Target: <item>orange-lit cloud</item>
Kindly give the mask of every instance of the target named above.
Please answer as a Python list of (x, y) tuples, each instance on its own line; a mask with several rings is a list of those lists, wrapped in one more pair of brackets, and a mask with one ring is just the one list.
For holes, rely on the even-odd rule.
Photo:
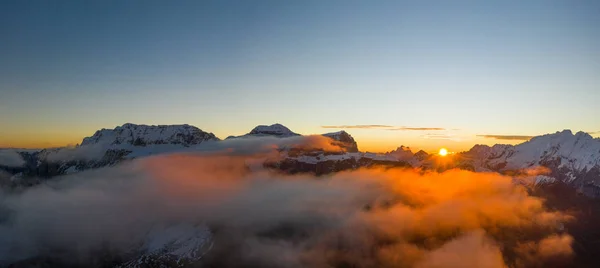
[[(81, 260), (106, 247), (113, 254), (129, 254), (132, 246), (143, 243), (148, 231), (173, 223), (206, 224), (217, 229), (214, 235), (214, 247), (206, 256), (206, 265), (213, 267), (336, 267), (343, 265), (354, 267), (417, 267), (421, 268), (446, 267), (507, 267), (503, 256), (522, 256), (520, 262), (527, 263), (530, 255), (520, 253), (522, 248), (534, 247), (533, 255), (544, 260), (569, 254), (571, 237), (567, 234), (557, 234), (560, 223), (571, 219), (565, 214), (547, 210), (542, 199), (532, 196), (521, 186), (514, 184), (511, 177), (493, 173), (477, 173), (455, 169), (442, 173), (400, 169), (365, 169), (338, 173), (325, 178), (306, 174), (294, 176), (248, 168), (260, 155), (220, 155), (174, 154), (145, 158), (120, 166), (70, 175), (56, 181), (52, 188), (44, 185), (5, 198), (14, 212), (13, 224), (0, 227), (0, 254), (4, 249), (12, 253), (0, 255), (15, 258), (46, 252), (63, 252), (67, 260)], [(527, 246), (497, 246), (505, 239)]]
[(523, 173), (528, 176), (546, 175), (551, 173), (551, 171), (549, 168), (542, 166), (533, 166), (535, 167), (530, 167), (523, 170)]
[(528, 140), (536, 136), (518, 135), (496, 135), (486, 134), (484, 135), (476, 135), (479, 137), (487, 138), (491, 139), (506, 140)]
[(341, 143), (328, 137), (320, 135), (308, 135), (304, 136), (287, 138), (285, 139), (290, 140), (289, 145), (292, 148), (306, 150), (318, 149), (330, 152), (335, 151), (339, 152), (340, 151), (345, 151), (345, 150)]
[(533, 241), (518, 244), (516, 250), (518, 257), (515, 267), (570, 267), (569, 263), (574, 254), (572, 247), (573, 239), (570, 235), (560, 234), (555, 235), (551, 235), (537, 242)]
[(422, 138), (429, 139), (447, 140), (451, 140), (456, 141), (460, 140), (456, 135), (450, 134), (442, 134), (428, 133), (426, 134), (421, 136)]
[(485, 232), (479, 230), (465, 234), (435, 250), (426, 254), (423, 259), (415, 265), (415, 268), (435, 268), (458, 267), (475, 267), (498, 268), (506, 268), (501, 251), (494, 241), (485, 235)]

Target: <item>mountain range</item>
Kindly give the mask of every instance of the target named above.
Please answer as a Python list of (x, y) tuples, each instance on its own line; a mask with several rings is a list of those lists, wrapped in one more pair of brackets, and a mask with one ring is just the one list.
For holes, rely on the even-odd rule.
[[(38, 150), (1, 149), (0, 186), (18, 189), (42, 183), (55, 177), (92, 169), (114, 166), (131, 160), (159, 154), (180, 153), (229, 152), (235, 147), (241, 147), (250, 153), (267, 152), (259, 161), (260, 168), (287, 174), (301, 174), (306, 173), (321, 176), (341, 171), (375, 167), (384, 168), (415, 168), (423, 171), (442, 171), (455, 168), (479, 172), (495, 172), (512, 176), (515, 183), (522, 183), (531, 194), (545, 198), (548, 206), (554, 209), (576, 208), (590, 213), (580, 216), (579, 222), (569, 223), (570, 230), (585, 250), (580, 251), (582, 262), (594, 263), (594, 253), (584, 254), (595, 247), (595, 240), (588, 237), (600, 237), (594, 231), (600, 219), (596, 219), (597, 204), (593, 198), (600, 197), (600, 140), (582, 132), (573, 133), (569, 130), (538, 136), (526, 142), (515, 145), (476, 145), (467, 151), (444, 157), (422, 151), (413, 152), (410, 147), (401, 146), (394, 150), (384, 153), (361, 152), (355, 139), (346, 130), (318, 135), (303, 136), (280, 124), (257, 126), (245, 135), (230, 136), (223, 140), (211, 133), (189, 125), (165, 125), (153, 126), (128, 123), (113, 129), (102, 129), (87, 137), (78, 146)], [(116, 267), (187, 267), (199, 262), (213, 247), (213, 225), (180, 223), (164, 228), (158, 228), (148, 233), (144, 243), (128, 257), (115, 263)], [(52, 259), (30, 258), (16, 263), (13, 267), (61, 267), (63, 263), (55, 263)], [(12, 161), (7, 160), (12, 153)]]
[[(540, 181), (563, 183), (588, 196), (596, 197), (600, 196), (600, 140), (582, 132), (573, 133), (569, 130), (534, 137), (529, 141), (516, 145), (476, 145), (468, 151), (455, 154), (451, 156), (452, 161), (444, 161), (441, 166), (439, 156), (420, 151), (413, 153), (409, 147), (401, 146), (395, 150), (385, 153), (360, 152), (357, 143), (350, 134), (342, 130), (337, 132), (321, 134), (341, 149), (337, 151), (327, 151), (316, 148), (312, 150), (287, 148), (282, 147), (279, 151), (280, 157), (265, 160), (263, 166), (289, 173), (310, 172), (321, 175), (339, 171), (373, 166), (406, 167), (441, 170), (456, 168), (466, 169), (479, 172), (497, 172), (508, 174), (544, 176)], [(226, 143), (230, 141), (266, 138), (289, 139), (303, 136), (280, 124), (258, 126), (242, 136), (229, 136), (223, 141), (211, 133), (189, 125), (165, 125), (153, 126), (128, 123), (113, 129), (103, 129), (96, 131), (91, 137), (85, 137), (79, 146), (38, 150), (15, 150), (25, 162), (19, 166), (0, 166), (0, 171), (4, 172), (3, 184), (33, 184), (54, 176), (68, 174), (84, 170), (114, 165), (132, 159), (165, 153), (207, 150), (212, 147), (227, 148)], [(531, 174), (532, 170), (536, 170), (536, 174)]]

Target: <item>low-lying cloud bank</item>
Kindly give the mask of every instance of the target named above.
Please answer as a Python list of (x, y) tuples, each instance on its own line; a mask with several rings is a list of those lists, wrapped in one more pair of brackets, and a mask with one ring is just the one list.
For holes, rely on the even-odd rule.
[(0, 149), (0, 166), (13, 167), (20, 167), (26, 164), (25, 163), (25, 162), (21, 156), (18, 152), (12, 149)]
[(233, 138), (220, 141), (206, 141), (202, 143), (188, 147), (184, 147), (180, 145), (166, 144), (152, 144), (144, 146), (136, 146), (128, 144), (110, 145), (112, 144), (91, 144), (83, 146), (71, 147), (66, 147), (50, 151), (45, 154), (44, 158), (50, 162), (73, 161), (90, 161), (102, 159), (108, 149), (118, 150), (133, 151), (132, 157), (143, 157), (153, 154), (160, 154), (180, 152), (207, 153), (205, 154), (224, 153), (231, 155), (247, 155), (266, 154), (274, 152), (281, 149), (299, 149), (306, 150), (319, 149), (317, 150), (340, 152), (345, 150), (343, 144), (328, 137), (317, 135), (308, 135), (306, 136), (297, 136), (280, 138), (271, 136), (253, 136)]
[(525, 189), (512, 183), (512, 178), (490, 173), (478, 173), (456, 170), (439, 173), (394, 169), (367, 169), (339, 173), (325, 178), (308, 175), (288, 176), (265, 171), (251, 171), (248, 167), (255, 156), (207, 155), (178, 154), (146, 158), (113, 168), (100, 169), (63, 177), (49, 183), (31, 188), (21, 193), (0, 192), (0, 265), (38, 256), (49, 256), (70, 264), (98, 267), (108, 257), (125, 260), (136, 253), (151, 231), (182, 223), (206, 225), (212, 230), (214, 246), (199, 264), (211, 267), (535, 267), (569, 260), (572, 256), (572, 238), (561, 230), (561, 223), (573, 219), (561, 213), (549, 211), (544, 207), (543, 200), (529, 195)]
[(270, 153), (277, 150), (284, 149), (319, 150), (330, 152), (339, 152), (344, 151), (343, 144), (329, 137), (318, 135), (307, 135), (305, 136), (295, 136), (282, 138), (271, 136), (253, 136), (233, 138), (215, 142), (205, 142), (196, 147), (192, 148), (193, 151), (212, 152), (223, 151), (238, 155), (250, 155)]

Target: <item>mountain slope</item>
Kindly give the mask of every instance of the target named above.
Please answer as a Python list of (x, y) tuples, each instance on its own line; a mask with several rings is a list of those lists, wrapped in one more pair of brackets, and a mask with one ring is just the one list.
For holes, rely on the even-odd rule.
[(17, 168), (3, 168), (18, 176), (33, 177), (50, 177), (58, 175), (67, 174), (83, 170), (114, 165), (125, 160), (157, 154), (178, 151), (207, 142), (220, 140), (214, 134), (203, 131), (196, 127), (188, 125), (139, 125), (128, 123), (113, 129), (102, 129), (95, 132), (92, 136), (83, 138), (81, 144), (71, 148), (67, 147), (61, 148), (46, 149), (32, 152), (20, 151), (19, 153), (25, 161), (24, 165)]
[[(331, 138), (333, 143), (344, 148), (347, 152), (301, 151), (282, 151), (280, 159), (267, 161), (264, 166), (291, 172), (315, 172), (321, 174), (375, 165), (394, 166), (406, 166), (429, 169), (443, 170), (454, 167), (478, 171), (494, 171), (506, 174), (523, 174), (536, 170), (547, 170), (541, 174), (565, 183), (589, 196), (600, 197), (600, 139), (596, 139), (584, 132), (573, 133), (569, 130), (535, 137), (528, 141), (517, 145), (476, 145), (470, 150), (453, 156), (451, 161), (445, 161), (444, 166), (439, 166), (438, 157), (430, 155), (422, 151), (414, 153), (407, 147), (402, 146), (395, 150), (383, 154), (359, 152), (357, 143), (351, 135), (344, 131), (323, 134), (323, 136)], [(206, 142), (215, 142), (220, 141), (215, 135), (189, 125), (165, 125), (157, 126), (137, 125), (128, 123), (113, 129), (104, 129), (96, 131), (92, 136), (84, 138), (81, 144), (73, 148), (60, 148), (37, 151), (19, 151), (18, 154), (23, 158), (24, 166), (1, 166), (0, 183), (23, 177), (48, 177), (70, 173), (88, 169), (114, 165), (125, 160), (163, 153), (185, 151)], [(245, 135), (233, 138), (252, 137), (271, 137), (286, 138), (302, 136), (279, 124), (257, 126)], [(553, 181), (544, 177), (543, 182)]]
[(84, 138), (80, 146), (85, 146), (98, 144), (111, 145), (117, 145), (124, 144), (136, 146), (143, 146), (155, 144), (169, 144), (187, 146), (198, 144), (208, 140), (219, 140), (214, 134), (205, 132), (196, 127), (185, 124), (183, 125), (139, 125), (128, 123), (113, 129), (102, 129), (97, 131), (93, 136)]
[(281, 124), (277, 123), (270, 125), (259, 125), (254, 128), (248, 133), (244, 135), (240, 136), (230, 136), (226, 138), (229, 139), (234, 138), (249, 137), (273, 136), (278, 137), (287, 137), (300, 136), (300, 134), (294, 133), (288, 128)]
[(345, 131), (341, 131), (335, 132), (322, 134), (322, 136), (328, 137), (340, 142), (342, 147), (348, 152), (358, 152), (358, 146), (356, 142), (352, 136)]
[(545, 175), (555, 178), (569, 185), (590, 196), (600, 196), (600, 139), (596, 139), (584, 132), (578, 132), (574, 134), (569, 130), (534, 137), (528, 141), (514, 146), (510, 145), (495, 145), (491, 147), (484, 145), (476, 145), (469, 151), (462, 154), (476, 167), (505, 173), (524, 172), (528, 170), (541, 170), (540, 167), (546, 169)]

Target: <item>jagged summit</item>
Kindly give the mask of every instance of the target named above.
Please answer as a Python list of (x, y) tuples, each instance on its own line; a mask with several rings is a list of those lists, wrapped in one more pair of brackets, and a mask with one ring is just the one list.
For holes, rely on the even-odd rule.
[(88, 169), (114, 165), (126, 160), (164, 153), (183, 151), (207, 141), (220, 141), (214, 134), (205, 132), (198, 128), (187, 124), (179, 125), (142, 125), (127, 123), (112, 129), (102, 129), (95, 132), (92, 136), (84, 138), (81, 144), (73, 148), (69, 147), (46, 149), (24, 156), (27, 160), (27, 169), (22, 172), (25, 174), (40, 177), (48, 177), (76, 172)]
[(424, 160), (429, 157), (429, 154), (426, 152), (422, 150), (419, 150), (418, 152), (414, 154), (414, 156), (417, 160), (421, 161)]
[(594, 166), (600, 164), (600, 141), (596, 140), (589, 134), (582, 132), (578, 132), (574, 134), (569, 130), (535, 137), (528, 141), (515, 146), (507, 146), (505, 150), (511, 151), (510, 155), (506, 155), (507, 167), (518, 167), (522, 166), (521, 162), (542, 161), (554, 159), (558, 158), (562, 159), (560, 166), (569, 165), (578, 170), (586, 168), (588, 170)]
[(127, 123), (112, 129), (103, 129), (96, 131), (94, 135), (83, 139), (81, 146), (96, 144), (111, 145), (127, 144), (137, 146), (144, 146), (152, 144), (177, 144), (185, 146), (195, 145), (208, 140), (220, 140), (212, 133), (205, 132), (198, 128), (187, 124), (179, 125), (142, 125)]
[(587, 133), (580, 131), (574, 134), (571, 130), (564, 130), (553, 133), (537, 136), (527, 141), (517, 145), (497, 144), (491, 147), (486, 145), (474, 145), (466, 154), (494, 160), (494, 164), (502, 162), (505, 169), (514, 168), (521, 168), (530, 166), (540, 161), (558, 158), (565, 159), (570, 159), (570, 163), (579, 169), (584, 167), (588, 169), (600, 162), (600, 140), (594, 138)]
[(359, 152), (358, 147), (356, 142), (352, 136), (348, 133), (346, 131), (342, 130), (342, 131), (335, 132), (322, 134), (322, 136), (325, 136), (331, 138), (344, 144), (346, 146), (344, 146), (347, 152)]
[[(9, 170), (10, 175), (21, 172), (39, 177), (49, 177), (99, 167), (114, 165), (126, 160), (164, 153), (177, 152), (196, 149), (195, 145), (208, 141), (219, 141), (216, 136), (189, 125), (164, 125), (154, 126), (128, 123), (113, 129), (100, 129), (91, 136), (84, 139), (80, 146), (75, 148), (60, 148), (31, 152), (19, 152), (27, 164), (18, 170), (14, 169)], [(565, 183), (592, 196), (600, 196), (600, 140), (584, 132), (575, 132), (565, 130), (534, 137), (528, 141), (517, 145), (497, 144), (492, 146), (484, 145), (475, 145), (468, 151), (454, 156), (458, 168), (466, 167), (475, 171), (494, 171), (510, 174), (517, 174), (524, 170), (540, 167), (549, 170), (548, 176)], [(353, 168), (368, 166), (373, 163), (403, 163), (415, 167), (431, 166), (431, 156), (422, 150), (414, 154), (409, 147), (401, 146), (395, 150), (381, 154), (359, 152), (354, 138), (345, 131), (321, 134), (346, 148), (345, 153), (316, 155), (315, 151), (298, 153), (294, 156), (288, 155), (289, 160), (286, 165), (296, 161), (290, 168), (301, 170), (300, 166), (309, 163), (320, 165), (330, 162)], [(242, 137), (294, 137), (300, 135), (280, 124), (258, 126)]]
[(477, 145), (464, 154), (473, 159), (478, 159), (476, 165), (486, 169), (501, 171), (522, 170), (541, 166), (549, 169), (549, 175), (574, 187), (581, 190), (587, 194), (594, 196), (600, 195), (600, 140), (594, 138), (587, 133), (581, 131), (574, 134), (571, 130), (565, 130), (554, 133), (537, 136), (519, 145), (495, 145), (491, 147), (484, 145)]
[(410, 147), (404, 146), (402, 145), (396, 149), (386, 153), (386, 155), (389, 155), (394, 157), (398, 159), (405, 160), (411, 159), (414, 155)]

